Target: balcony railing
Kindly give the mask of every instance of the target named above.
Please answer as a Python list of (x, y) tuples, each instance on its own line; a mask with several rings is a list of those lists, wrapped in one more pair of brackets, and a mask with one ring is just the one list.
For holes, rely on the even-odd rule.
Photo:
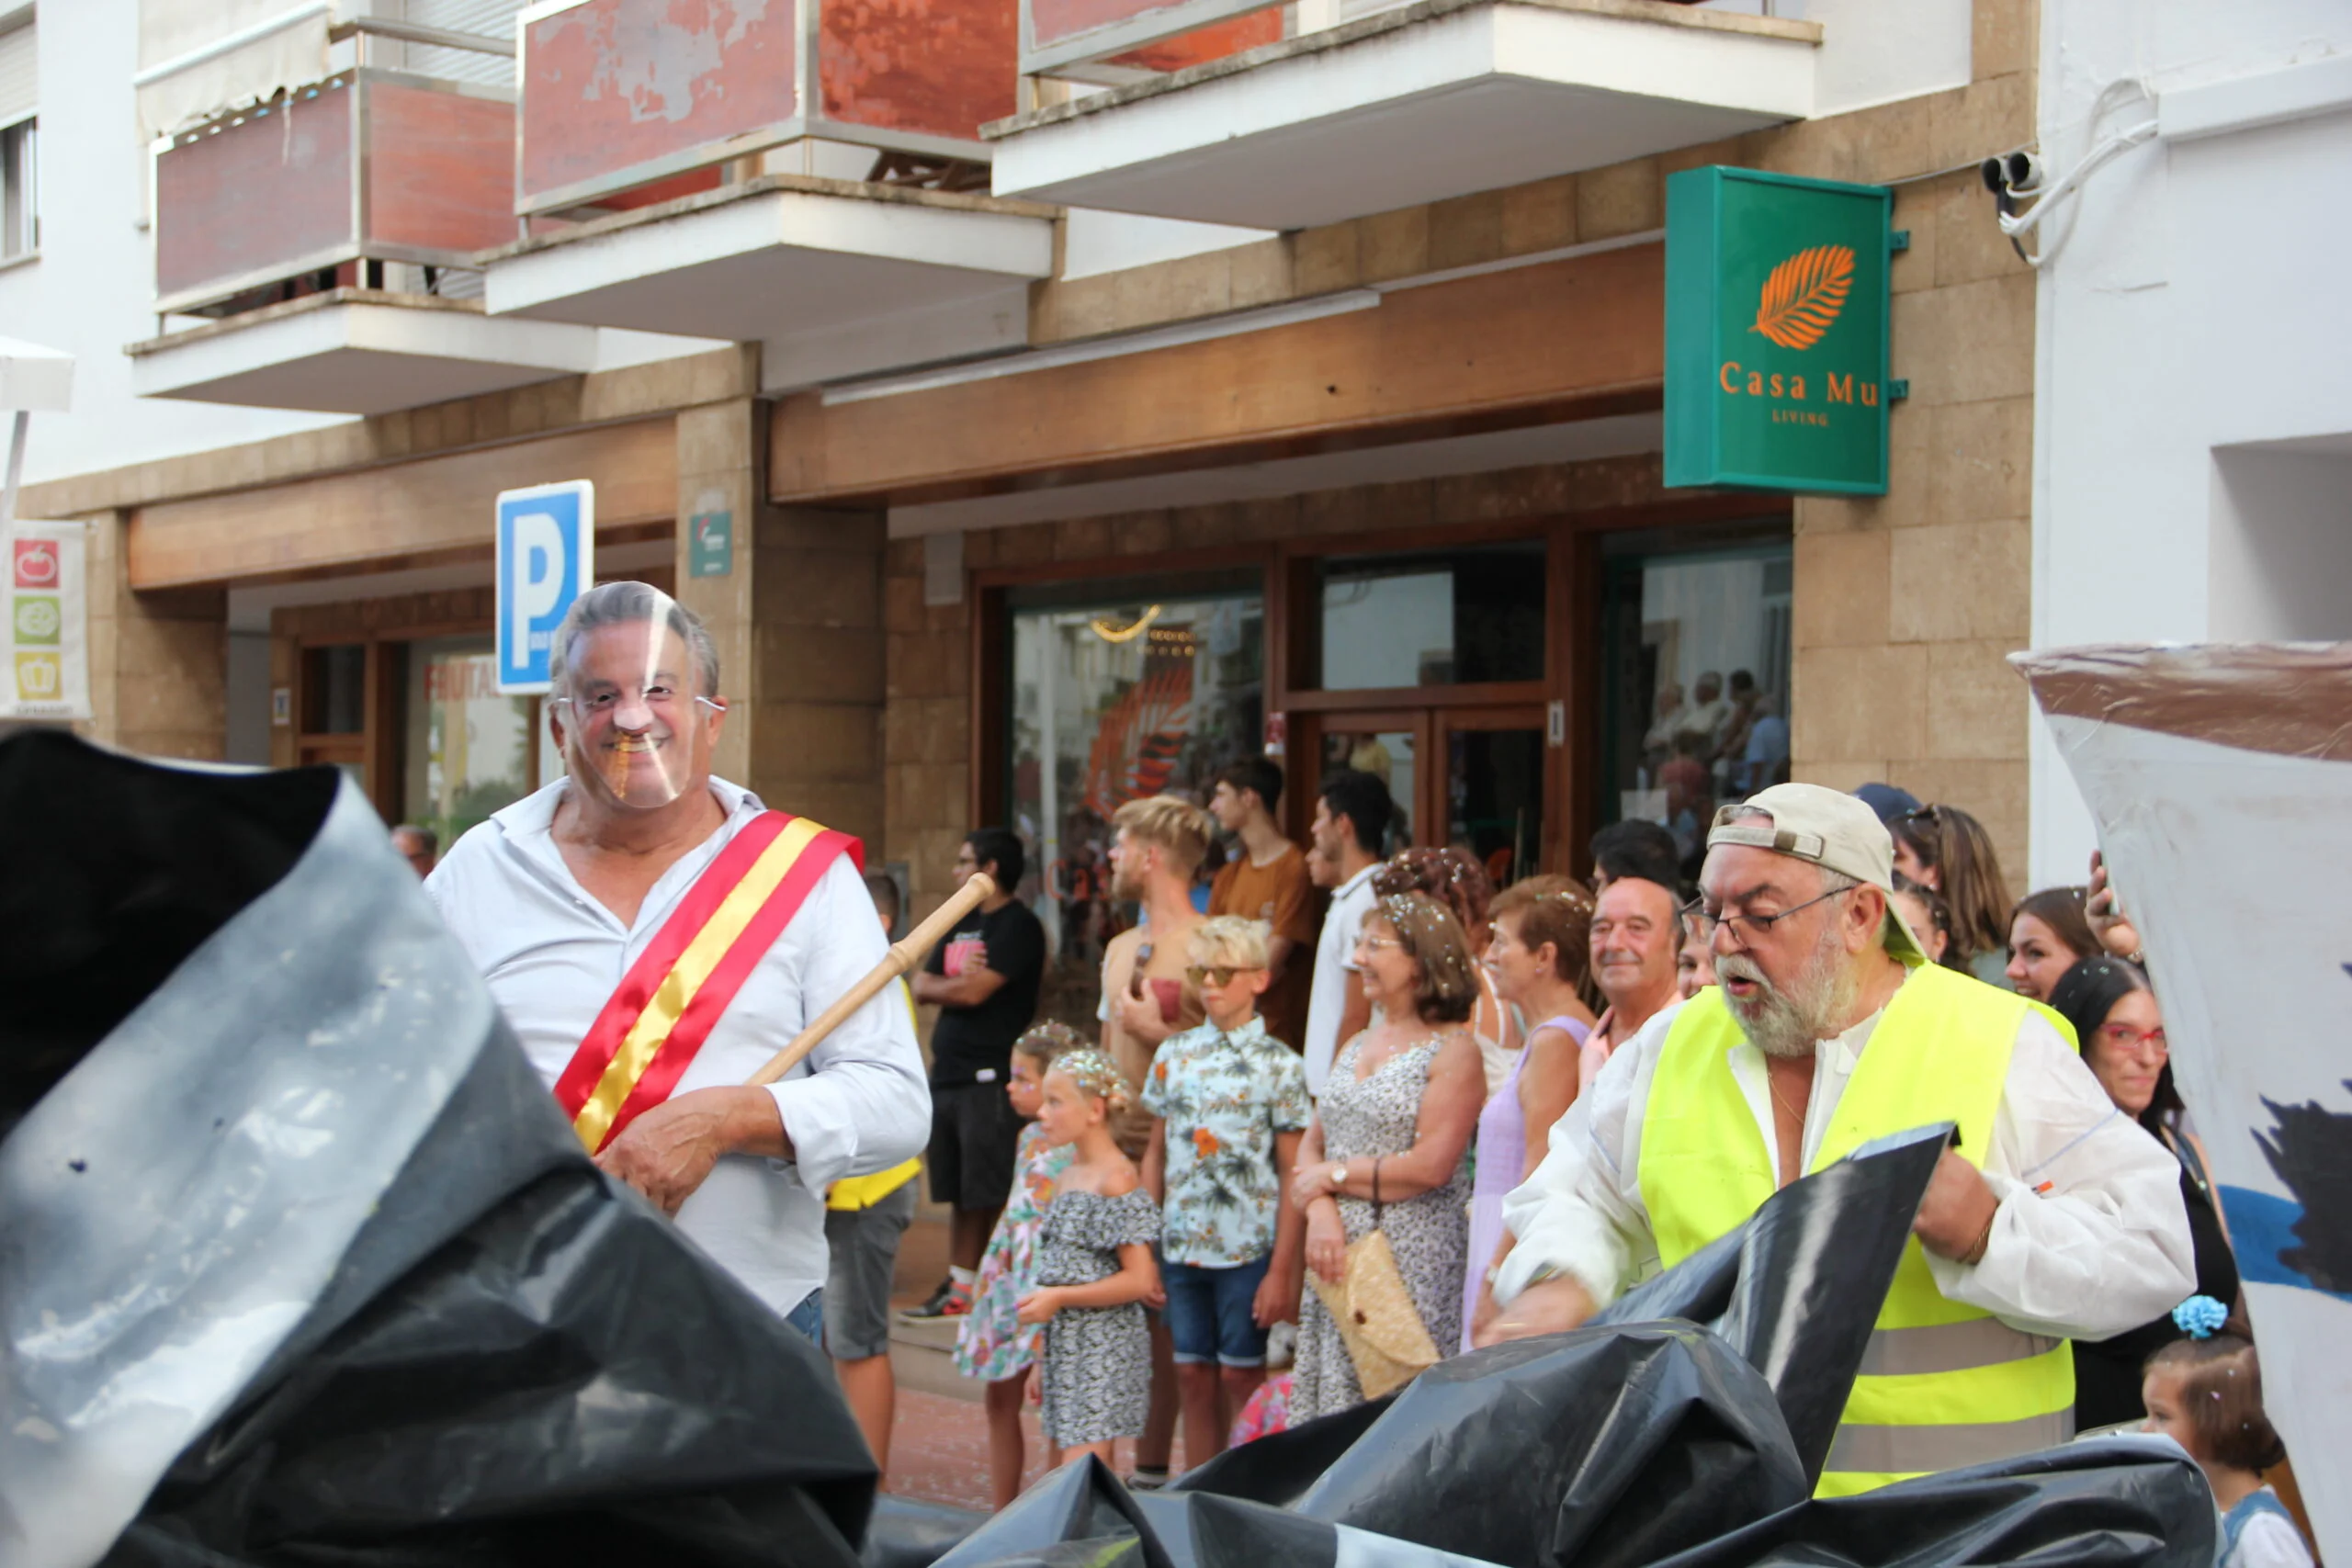
[(175, 137), (155, 160), (157, 313), (214, 310), (232, 301), (262, 304), (272, 288), (377, 285), (383, 262), (453, 269), (474, 266), (478, 252), (513, 240), (515, 115), (504, 90), (362, 65), (253, 109), (226, 114)]
[(770, 0), (764, 5), (684, 6), (660, 0), (577, 0), (525, 13), (519, 42), (520, 121), (514, 210), (525, 216), (560, 212), (804, 140), (847, 143), (881, 153), (871, 177), (888, 178), (893, 158), (971, 166), (989, 158), (978, 129), (1017, 107), (1016, 0)]

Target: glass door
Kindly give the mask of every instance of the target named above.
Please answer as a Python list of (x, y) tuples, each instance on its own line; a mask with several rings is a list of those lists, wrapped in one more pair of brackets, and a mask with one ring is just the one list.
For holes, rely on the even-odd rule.
[(1546, 817), (1559, 792), (1546, 787), (1548, 749), (1544, 710), (1538, 705), (1434, 710), (1436, 753), (1443, 765), (1432, 769), (1431, 788), (1441, 797), (1430, 804), (1442, 807), (1446, 844), (1466, 850), (1481, 862), (1498, 890), (1542, 869), (1544, 846), (1556, 838), (1555, 827)]
[(1423, 842), (1419, 829), (1433, 818), (1425, 797), (1432, 728), (1429, 709), (1408, 709), (1308, 714), (1296, 756), (1303, 761), (1292, 771), (1310, 782), (1296, 796), (1300, 830), (1312, 819), (1322, 780), (1332, 773), (1350, 768), (1372, 773), (1386, 784), (1396, 810), (1381, 854)]

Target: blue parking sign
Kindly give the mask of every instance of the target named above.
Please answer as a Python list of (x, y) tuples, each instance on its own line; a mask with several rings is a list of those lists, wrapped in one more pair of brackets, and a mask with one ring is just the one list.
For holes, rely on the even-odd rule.
[(594, 482), (580, 480), (507, 491), (496, 498), (495, 555), (496, 647), (499, 692), (513, 694), (544, 694), (548, 690), (553, 634), (576, 598), (593, 583)]

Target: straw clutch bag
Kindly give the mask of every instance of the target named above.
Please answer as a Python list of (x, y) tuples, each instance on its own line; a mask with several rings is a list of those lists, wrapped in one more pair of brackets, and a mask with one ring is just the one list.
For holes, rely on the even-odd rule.
[(1385, 1233), (1376, 1229), (1348, 1247), (1343, 1277), (1336, 1286), (1309, 1270), (1317, 1292), (1338, 1326), (1366, 1399), (1376, 1399), (1406, 1383), (1440, 1359), (1439, 1351), (1409, 1297)]

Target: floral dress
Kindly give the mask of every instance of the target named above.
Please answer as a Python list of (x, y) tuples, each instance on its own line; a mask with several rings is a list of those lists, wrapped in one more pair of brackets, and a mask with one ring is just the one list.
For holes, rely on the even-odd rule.
[[(1441, 1040), (1434, 1037), (1400, 1051), (1360, 1083), (1353, 1069), (1364, 1038), (1359, 1034), (1337, 1056), (1318, 1101), (1325, 1159), (1348, 1162), (1404, 1154), (1415, 1145), (1421, 1101)], [(1378, 1228), (1386, 1233), (1402, 1280), (1423, 1324), (1441, 1353), (1460, 1343), (1464, 1279), (1467, 1245), (1469, 1181), (1461, 1165), (1445, 1183), (1413, 1198), (1382, 1204)], [(1303, 1298), (1298, 1350), (1287, 1417), (1293, 1426), (1362, 1404), (1363, 1395), (1342, 1336), (1311, 1287)], [(1337, 1199), (1350, 1245), (1375, 1228), (1370, 1201), (1343, 1195)]]
[(1023, 1128), (1016, 1151), (1017, 1180), (993, 1232), (976, 1277), (971, 1312), (958, 1325), (954, 1360), (959, 1374), (995, 1382), (1023, 1373), (1037, 1360), (1043, 1346), (1043, 1326), (1019, 1325), (1016, 1316), (1018, 1300), (1034, 1287), (1036, 1243), (1063, 1171), (1075, 1156), (1075, 1146), (1048, 1145), (1042, 1128), (1034, 1122)]
[[(1060, 1448), (1138, 1437), (1145, 1431), (1150, 1384), (1150, 1345), (1143, 1305), (1138, 1302), (1114, 1307), (1063, 1308), (1047, 1324), (1042, 1374), (1042, 1427), (1048, 1441)], [(1062, 1190), (1055, 1199), (1038, 1246), (1035, 1282), (1041, 1286), (1084, 1285), (1105, 1279), (1119, 1271), (1118, 1248), (1152, 1242), (1159, 1235), (1159, 1208), (1140, 1185), (1114, 1198), (1089, 1191)]]

